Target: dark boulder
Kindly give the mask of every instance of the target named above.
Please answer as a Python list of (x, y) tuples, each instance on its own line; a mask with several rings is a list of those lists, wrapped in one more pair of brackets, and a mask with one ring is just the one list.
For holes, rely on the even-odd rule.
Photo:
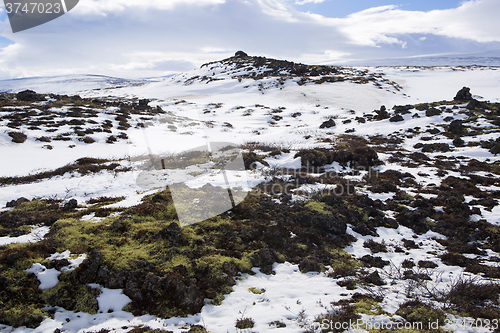
[(445, 143), (435, 143), (431, 144), (423, 144), (421, 148), (422, 148), (422, 152), (428, 152), (426, 153), (433, 152), (448, 152), (450, 149), (449, 144)]
[(388, 261), (383, 260), (382, 257), (378, 256), (365, 255), (359, 260), (367, 267), (373, 267), (382, 268), (385, 266), (390, 264), (390, 262)]
[(252, 263), (254, 266), (258, 266), (260, 267), (260, 271), (265, 274), (270, 274), (273, 272), (272, 267), (274, 263), (280, 261), (279, 257), (273, 249), (266, 248), (260, 250), (258, 255), (254, 255), (252, 258)]
[(18, 206), (22, 204), (22, 203), (29, 202), (29, 200), (23, 197), (21, 197), (16, 200), (9, 201), (6, 205), (6, 207), (13, 208)]
[(377, 270), (363, 277), (362, 280), (367, 283), (373, 284), (379, 286), (385, 285), (386, 283), (380, 276)]
[(106, 288), (115, 289), (121, 289), (125, 288), (127, 278), (127, 274), (123, 272), (110, 269), (107, 265), (103, 265), (99, 267), (96, 279), (96, 283), (100, 284)]
[(151, 101), (148, 99), (140, 99), (139, 102), (139, 107), (143, 107), (144, 108), (148, 106), (148, 103)]
[(27, 139), (27, 135), (23, 133), (19, 132), (8, 132), (10, 133), (6, 133), (11, 137), (13, 143), (24, 143)]
[(331, 215), (312, 215), (308, 214), (309, 218), (309, 222), (312, 227), (322, 232), (337, 235), (344, 235), (347, 229), (347, 225), (345, 221), (337, 214), (335, 213)]
[(83, 261), (77, 269), (73, 272), (73, 276), (76, 281), (75, 282), (79, 284), (85, 284), (92, 283), (96, 282), (97, 275), (102, 262), (102, 257), (101, 253), (97, 251), (93, 251), (88, 258)]
[(199, 312), (204, 304), (204, 299), (203, 295), (197, 286), (195, 279), (184, 279), (175, 273), (169, 274), (163, 277), (160, 277), (152, 273), (148, 273), (145, 278), (141, 272), (130, 277), (126, 284), (124, 292), (133, 302), (136, 308), (141, 310), (139, 313), (153, 313), (160, 316), (169, 317), (168, 308), (157, 306), (162, 303), (168, 307), (174, 307), (190, 314), (194, 314)]
[(462, 135), (464, 132), (464, 128), (462, 120), (453, 120), (450, 124), (448, 128), (448, 132), (452, 134), (458, 135)]
[(320, 129), (329, 128), (336, 126), (336, 124), (334, 120), (333, 119), (329, 119), (327, 120), (320, 125)]
[(471, 94), (470, 92), (470, 88), (466, 87), (464, 87), (460, 90), (459, 90), (454, 98), (455, 101), (469, 101), (473, 99)]
[(56, 270), (60, 270), (64, 267), (68, 266), (71, 264), (69, 260), (67, 259), (55, 259), (57, 260), (52, 260), (45, 264), (49, 270), (50, 269), (55, 268)]
[(180, 227), (176, 222), (171, 222), (167, 227), (163, 228), (160, 232), (160, 237), (174, 244), (178, 244), (183, 242), (183, 238), (182, 231)]
[(235, 54), (235, 57), (241, 58), (245, 58), (248, 57), (248, 54), (240, 50), (241, 51), (237, 51)]
[(410, 110), (414, 107), (411, 105), (395, 105), (393, 108), (393, 109), (396, 114), (400, 114), (402, 115), (407, 114), (412, 112), (408, 111)]
[(24, 255), (24, 254), (17, 252), (12, 252), (6, 256), (6, 260), (7, 264), (12, 265), (17, 261), (25, 256)]
[(66, 211), (70, 211), (76, 209), (78, 205), (78, 203), (76, 199), (72, 199), (70, 200), (64, 204), (63, 210)]
[(310, 271), (319, 272), (321, 271), (321, 266), (319, 261), (318, 258), (314, 257), (307, 257), (299, 263), (299, 270), (303, 273), (312, 272)]
[(387, 111), (386, 107), (383, 104), (380, 109), (381, 110), (375, 110), (375, 111), (377, 114), (378, 115), (374, 118), (377, 120), (382, 120), (390, 118), (390, 114)]
[(399, 122), (404, 121), (404, 118), (399, 114), (396, 115), (390, 118), (390, 122)]
[(17, 100), (24, 101), (34, 102), (39, 101), (44, 101), (47, 99), (42, 95), (40, 95), (35, 92), (36, 91), (28, 90), (23, 90), (25, 91), (18, 92), (16, 95)]
[(430, 117), (440, 115), (442, 114), (442, 111), (438, 109), (434, 108), (427, 109), (425, 113), (427, 117)]
[(485, 106), (484, 104), (480, 102), (475, 99), (473, 99), (468, 103), (469, 104), (465, 107), (470, 110), (474, 110), (480, 108), (485, 108)]

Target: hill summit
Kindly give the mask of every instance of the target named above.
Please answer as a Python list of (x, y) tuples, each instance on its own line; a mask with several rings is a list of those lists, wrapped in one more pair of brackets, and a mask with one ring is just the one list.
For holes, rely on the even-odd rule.
[(207, 63), (202, 65), (201, 68), (212, 68), (220, 66), (230, 66), (234, 69), (244, 69), (265, 75), (266, 77), (287, 76), (294, 76), (301, 77), (331, 75), (338, 74), (342, 69), (342, 67), (336, 66), (314, 65), (308, 65), (285, 60), (280, 60), (259, 56), (250, 56), (246, 53), (242, 51), (237, 51), (234, 56), (218, 61)]

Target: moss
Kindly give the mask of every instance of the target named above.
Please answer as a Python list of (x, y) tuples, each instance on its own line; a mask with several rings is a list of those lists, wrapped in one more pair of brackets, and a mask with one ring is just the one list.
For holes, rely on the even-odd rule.
[(431, 229), (432, 227), (436, 226), (437, 223), (431, 219), (430, 218), (426, 218), (425, 223), (425, 224), (427, 227), (427, 228)]
[(244, 266), (248, 264), (247, 261), (248, 258), (243, 259), (239, 259), (216, 254), (212, 255), (206, 256), (195, 260), (197, 266), (202, 269), (206, 270), (211, 276), (215, 277), (219, 277), (222, 273), (222, 267), (225, 262), (231, 263), (239, 267), (240, 265)]
[(227, 286), (225, 286), (221, 291), (217, 293), (215, 297), (210, 301), (207, 303), (209, 304), (218, 306), (222, 304), (222, 302), (225, 298), (225, 296), (223, 295), (231, 293), (233, 290), (231, 287)]
[(364, 298), (355, 303), (353, 306), (356, 312), (360, 314), (371, 315), (381, 315), (386, 314), (386, 313), (380, 305), (374, 300), (370, 298)]
[(305, 207), (317, 213), (322, 214), (331, 215), (333, 214), (330, 210), (326, 210), (330, 208), (329, 207), (328, 205), (322, 202), (314, 201), (309, 201), (309, 202), (305, 204)]
[(408, 201), (413, 201), (415, 200), (413, 196), (405, 192), (401, 191), (397, 193), (397, 196), (399, 200)]
[(43, 291), (43, 297), (46, 303), (53, 306), (57, 306), (65, 308), (67, 310), (92, 314), (96, 314), (99, 309), (98, 302), (96, 298), (100, 293), (100, 291), (89, 287), (85, 285), (76, 285), (66, 282), (60, 282), (56, 287)]
[(362, 266), (352, 255), (346, 252), (342, 249), (328, 246), (324, 249), (332, 255), (332, 260), (329, 266), (334, 270), (341, 269), (347, 266), (347, 267), (358, 268)]
[[(142, 223), (130, 223), (127, 232), (122, 232), (115, 230), (104, 222), (100, 224), (96, 224), (89, 221), (82, 221), (75, 219), (65, 219), (57, 221), (54, 225), (58, 230), (57, 234), (54, 237), (57, 242), (62, 245), (57, 248), (59, 252), (69, 250), (73, 253), (85, 253), (92, 249), (96, 249), (100, 251), (103, 257), (104, 262), (108, 264), (112, 267), (120, 270), (129, 269), (134, 266), (137, 261), (145, 259), (151, 258), (151, 253), (158, 245), (154, 243), (160, 238), (156, 235), (165, 227), (165, 223), (146, 217), (141, 217)], [(105, 219), (106, 222), (117, 221), (118, 218)], [(154, 255), (152, 259), (156, 259)], [(126, 218), (123, 223), (126, 223)]]
[(434, 308), (434, 307), (428, 304), (423, 303), (418, 300), (410, 300), (400, 305), (399, 309), (395, 313), (399, 315), (408, 321), (414, 323), (432, 323), (438, 322), (439, 326), (444, 326), (446, 317), (444, 312), (442, 310)]
[[(29, 252), (25, 248), (24, 258), (20, 259), (11, 267), (5, 268), (4, 266), (0, 274), (0, 282), (4, 285), (0, 289), (0, 323), (14, 327), (25, 326), (29, 328), (36, 328), (48, 313), (45, 310), (44, 302), (42, 298), (42, 294), (40, 288), (38, 290), (39, 282), (34, 274), (26, 274), (23, 270), (29, 268), (33, 259), (25, 256), (30, 256)], [(17, 247), (19, 251), (20, 246)]]
[(347, 207), (349, 210), (354, 211), (355, 211), (360, 215), (363, 222), (367, 222), (369, 220), (369, 216), (367, 212), (362, 209), (362, 208), (357, 206), (353, 204), (348, 204)]
[(308, 248), (308, 246), (304, 244), (299, 243), (298, 245), (297, 243), (297, 247), (301, 250), (307, 250)]
[(251, 260), (248, 256), (243, 256), (238, 262), (238, 266), (241, 271), (245, 272), (250, 271), (253, 266)]
[(262, 288), (260, 289), (253, 287), (249, 288), (248, 287), (248, 291), (254, 294), (258, 295), (263, 294), (266, 290)]
[(18, 212), (34, 211), (38, 210), (43, 207), (47, 204), (47, 202), (42, 200), (40, 201), (33, 200), (35, 201), (30, 201), (22, 203), (17, 207), (13, 209), (13, 211)]
[(15, 306), (10, 307), (9, 305), (2, 304), (0, 303), (1, 310), (0, 311), (0, 324), (16, 327), (25, 326), (28, 328), (35, 328), (49, 315), (46, 311), (38, 306), (34, 305), (18, 304)]
[(197, 224), (196, 223), (196, 228), (198, 228), (202, 229), (206, 231), (218, 231), (222, 230), (226, 228), (232, 224), (230, 220), (225, 219), (219, 216), (212, 218), (201, 222)]
[(239, 329), (249, 329), (254, 327), (255, 323), (255, 321), (251, 318), (241, 318), (236, 320), (235, 327)]

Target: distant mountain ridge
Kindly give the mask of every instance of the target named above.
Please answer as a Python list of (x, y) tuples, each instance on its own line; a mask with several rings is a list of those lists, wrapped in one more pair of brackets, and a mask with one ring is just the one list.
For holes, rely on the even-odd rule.
[(500, 49), (481, 52), (453, 54), (442, 54), (426, 55), (414, 57), (392, 58), (344, 61), (339, 63), (340, 65), (349, 66), (416, 66), (420, 67), (451, 66), (482, 66), (495, 67), (500, 66)]

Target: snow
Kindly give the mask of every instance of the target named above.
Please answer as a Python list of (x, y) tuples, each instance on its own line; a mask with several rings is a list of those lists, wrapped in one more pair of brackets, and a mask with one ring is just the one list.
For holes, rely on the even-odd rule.
[(92, 288), (101, 289), (101, 294), (97, 298), (99, 306), (99, 313), (105, 313), (117, 311), (121, 311), (125, 305), (131, 302), (130, 298), (123, 294), (123, 289), (111, 289), (105, 288), (97, 284), (88, 284)]
[(281, 168), (300, 169), (301, 165), (301, 159), (300, 157), (294, 158), (296, 152), (292, 152), (290, 153), (284, 153), (274, 157), (269, 158), (265, 158), (264, 161), (268, 163), (271, 168)]
[(56, 260), (67, 259), (70, 263), (70, 265), (61, 268), (61, 272), (65, 273), (70, 272), (74, 270), (87, 258), (87, 254), (83, 254), (79, 255), (75, 258), (71, 258), (75, 256), (76, 255), (72, 255), (69, 250), (68, 250), (61, 253), (57, 253), (57, 252), (48, 257), (47, 260), (51, 260), (49, 261)]
[[(117, 173), (104, 171), (91, 175), (67, 174), (32, 183), (0, 187), (0, 206), (21, 196), (29, 198), (50, 197), (61, 199), (76, 198), (80, 204), (91, 198), (124, 196), (125, 200), (109, 205), (105, 208), (128, 207), (138, 204), (144, 196), (156, 192), (149, 186), (142, 186), (140, 175), (147, 176), (154, 188), (161, 188), (175, 180), (184, 180), (189, 187), (198, 188), (207, 183), (225, 187), (241, 187), (248, 191), (266, 179), (266, 172), (281, 168), (301, 168), (301, 158), (293, 158), (300, 148), (331, 147), (330, 143), (319, 139), (331, 139), (354, 128), (354, 134), (365, 136), (396, 133), (403, 137), (406, 130), (418, 127), (424, 130), (449, 124), (443, 119), (451, 115), (454, 119), (466, 118), (457, 110), (427, 118), (424, 111), (410, 110), (402, 122), (379, 121), (359, 123), (354, 119), (386, 105), (412, 104), (452, 99), (460, 88), (467, 85), (482, 100), (499, 101), (500, 71), (496, 68), (418, 67), (358, 67), (374, 73), (384, 73), (386, 78), (402, 86), (401, 92), (384, 83), (381, 89), (371, 84), (355, 84), (348, 81), (331, 84), (308, 84), (301, 87), (289, 80), (282, 86), (261, 91), (253, 79), (234, 80), (228, 78), (242, 72), (217, 68), (213, 70), (222, 80), (208, 83), (195, 81), (187, 86), (183, 84), (187, 78), (213, 71), (205, 68), (174, 76), (144, 80), (129, 80), (96, 76), (72, 76), (0, 81), (0, 90), (15, 92), (29, 88), (42, 93), (79, 94), (83, 97), (103, 97), (150, 98), (152, 106), (159, 106), (168, 113), (149, 120), (145, 129), (131, 128), (126, 132), (130, 139), (110, 145), (105, 143), (106, 134), (95, 135), (96, 143), (89, 146), (74, 139), (70, 142), (52, 142), (53, 150), (46, 149), (35, 138), (44, 135), (43, 131), (21, 128), (29, 137), (22, 145), (12, 143), (7, 135), (9, 128), (0, 124), (0, 149), (5, 162), (0, 165), (0, 176), (21, 176), (54, 169), (88, 156), (123, 160), (120, 165), (134, 167), (132, 172)], [(67, 333), (111, 329), (115, 332), (126, 332), (132, 325), (143, 325), (180, 332), (189, 324), (204, 325), (211, 332), (237, 332), (235, 320), (244, 316), (255, 319), (255, 332), (277, 331), (268, 324), (274, 320), (286, 323), (286, 332), (304, 332), (300, 325), (309, 323), (317, 316), (326, 312), (331, 302), (346, 299), (359, 290), (349, 291), (324, 273), (300, 273), (296, 264), (274, 264), (275, 275), (266, 275), (254, 268), (255, 275), (242, 275), (220, 306), (206, 304), (199, 314), (185, 318), (160, 319), (150, 315), (135, 317), (121, 309), (131, 301), (121, 289), (111, 290), (95, 284), (90, 287), (100, 289), (98, 314), (73, 313), (57, 307), (54, 319), (48, 318), (36, 329), (17, 328), (14, 332), (53, 332), (57, 327)], [(397, 229), (377, 228), (377, 236), (362, 236), (348, 227), (348, 233), (358, 239), (344, 250), (357, 258), (373, 253), (362, 245), (368, 239), (385, 243), (389, 251), (375, 254), (392, 264), (378, 270), (381, 276), (395, 284), (376, 290), (387, 295), (381, 304), (387, 313), (394, 313), (406, 298), (406, 281), (396, 279), (396, 272), (404, 259), (431, 260), (439, 265), (439, 270), (431, 272), (438, 288), (446, 288), (464, 272), (462, 267), (444, 265), (438, 257), (445, 249), (437, 240), (446, 238), (432, 231), (418, 236), (409, 228), (400, 225)], [(213, 164), (197, 165), (182, 173), (169, 170), (144, 170), (144, 162), (152, 155), (156, 158), (202, 146), (210, 142), (229, 142), (237, 145), (255, 141), (291, 151), (264, 159), (270, 167), (258, 164), (258, 171), (227, 171), (228, 181), (220, 173), (209, 171)], [(86, 254), (74, 254), (66, 251), (49, 255), (48, 260), (68, 259), (71, 264), (58, 271), (36, 263), (25, 272), (35, 273), (40, 282), (40, 289), (50, 289), (57, 285), (59, 273), (73, 270), (86, 259)], [(381, 172), (391, 169), (412, 174), (420, 185), (441, 184), (442, 177), (436, 176), (437, 168), (431, 166), (407, 167), (388, 162), (390, 154), (378, 153), (385, 164), (376, 169)], [(476, 147), (454, 148), (446, 153), (429, 153), (428, 156), (466, 157), (489, 162), (499, 159), (486, 150)], [(0, 237), (0, 244), (35, 242), (51, 230), (46, 226), (34, 229), (30, 234), (18, 237)], [(307, 196), (325, 189), (335, 190), (336, 185), (304, 184), (293, 192), (292, 201), (306, 200)], [(490, 223), (500, 226), (500, 205), (489, 211), (481, 205), (481, 215), (471, 215), (471, 222), (485, 219)], [(395, 193), (374, 193), (362, 186), (356, 189), (374, 200), (389, 201)], [(473, 256), (483, 264), (496, 267), (499, 254), (489, 250), (488, 256)], [(403, 148), (413, 152), (413, 146), (430, 133), (420, 133), (412, 138), (406, 138)], [(334, 163), (326, 167), (326, 171), (351, 174), (353, 169)], [(403, 239), (412, 239), (419, 245), (418, 249), (405, 249), (405, 253), (396, 252), (396, 247), (403, 248)], [(327, 129), (319, 129), (319, 125), (330, 117), (334, 118), (337, 126)], [(115, 121), (114, 109), (110, 109), (95, 119)], [(486, 133), (474, 138), (465, 137), (466, 142), (498, 137), (495, 133)], [(388, 322), (389, 316), (364, 316), (363, 320)], [(431, 142), (452, 143), (444, 135), (434, 135)], [(409, 195), (433, 198), (437, 195), (408, 190)], [(444, 327), (459, 332), (468, 331), (459, 325), (451, 324)], [(252, 287), (266, 289), (262, 295), (255, 295), (247, 290)], [(484, 191), (499, 191), (499, 186), (477, 186)], [(71, 126), (62, 126), (56, 134), (72, 131)], [(100, 222), (100, 218), (90, 215), (80, 219)], [(185, 175), (195, 170), (204, 174), (189, 178)], [(363, 172), (358, 176), (345, 176), (352, 180), (359, 180), (368, 172)], [(463, 177), (459, 172), (449, 170), (448, 176)], [(264, 85), (271, 86), (274, 80), (266, 78)], [(281, 116), (281, 120), (272, 123), (272, 116)], [(490, 125), (481, 122), (476, 125), (486, 129)], [(210, 103), (222, 103), (221, 107), (210, 107)], [(387, 217), (395, 216), (393, 211), (385, 211)], [(444, 211), (443, 207), (435, 207), (436, 211)], [(421, 118), (412, 118), (416, 112)]]
[(39, 289), (45, 290), (46, 289), (50, 289), (56, 286), (59, 282), (57, 277), (62, 273), (54, 268), (48, 269), (44, 266), (38, 263), (34, 263), (30, 269), (25, 270), (25, 272), (30, 273), (34, 273), (37, 277), (40, 282)]
[(38, 227), (32, 230), (29, 234), (16, 237), (12, 237), (8, 236), (0, 237), (0, 245), (6, 245), (16, 243), (32, 243), (40, 241), (50, 230), (50, 228), (45, 226), (41, 226), (43, 227)]

